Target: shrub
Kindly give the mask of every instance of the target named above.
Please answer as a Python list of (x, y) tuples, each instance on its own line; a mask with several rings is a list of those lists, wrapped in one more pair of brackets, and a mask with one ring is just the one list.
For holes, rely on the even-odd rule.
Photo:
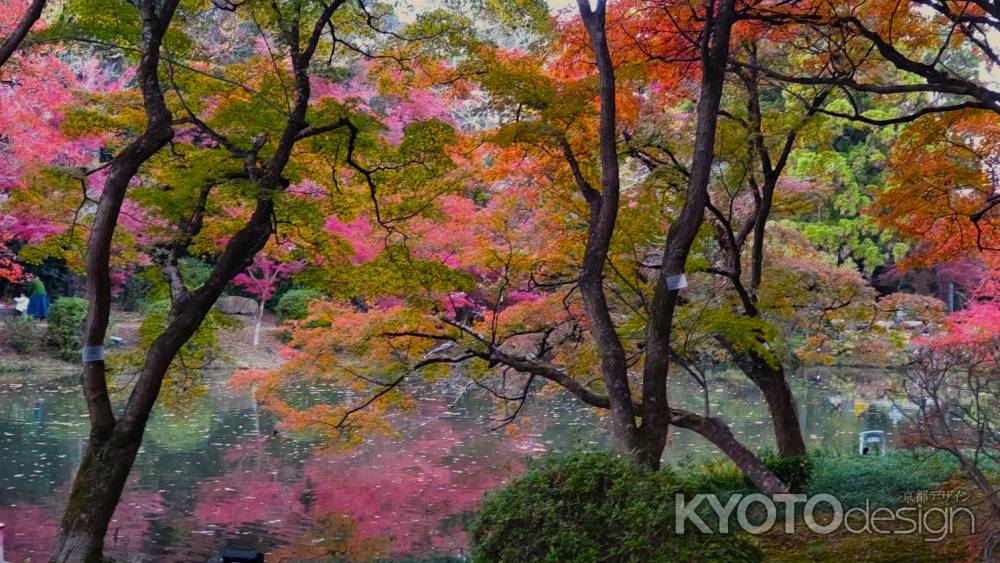
[(764, 450), (758, 454), (762, 462), (780, 479), (789, 486), (790, 491), (794, 493), (803, 492), (810, 481), (813, 469), (813, 459), (807, 455), (797, 456), (784, 456), (773, 450)]
[(882, 456), (839, 455), (827, 452), (811, 453), (813, 464), (812, 476), (805, 490), (808, 494), (828, 493), (838, 498), (845, 508), (864, 505), (867, 498), (873, 506), (894, 507), (898, 505), (904, 492), (933, 489), (939, 483), (945, 481), (957, 468), (953, 461), (941, 455), (918, 458), (908, 452), (894, 451)]
[(26, 315), (4, 318), (4, 331), (7, 335), (7, 339), (8, 343), (13, 350), (20, 354), (27, 353), (38, 346), (40, 338), (39, 323), (33, 318)]
[(325, 294), (319, 291), (310, 289), (292, 289), (281, 296), (275, 309), (280, 321), (291, 320), (300, 320), (305, 318), (308, 314), (308, 305), (311, 301), (325, 297)]
[(488, 496), (470, 527), (474, 561), (506, 562), (555, 561), (760, 561), (761, 554), (758, 548), (738, 534), (700, 534), (695, 531), (682, 535), (674, 534), (674, 494), (682, 491), (681, 480), (671, 471), (654, 472), (625, 459), (601, 453), (577, 453), (566, 456), (545, 458), (508, 486)]
[(679, 468), (678, 476), (683, 479), (684, 489), (700, 493), (721, 495), (724, 499), (734, 493), (750, 494), (757, 491), (739, 468), (737, 468), (728, 458), (716, 458), (705, 460), (686, 460), (678, 464)]
[(58, 348), (60, 357), (68, 361), (72, 361), (78, 357), (85, 318), (87, 313), (87, 305), (86, 300), (79, 298), (71, 298), (64, 297), (55, 300), (50, 308), (48, 318), (48, 338)]

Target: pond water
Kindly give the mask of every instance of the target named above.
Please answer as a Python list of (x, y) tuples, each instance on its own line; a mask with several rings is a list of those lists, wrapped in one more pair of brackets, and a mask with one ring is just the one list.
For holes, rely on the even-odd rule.
[[(269, 561), (337, 556), (353, 560), (380, 558), (411, 560), (461, 556), (468, 551), (463, 527), (486, 491), (502, 485), (525, 468), (526, 460), (547, 451), (610, 447), (608, 435), (594, 412), (560, 393), (535, 399), (526, 404), (516, 432), (492, 431), (496, 409), (482, 392), (460, 386), (425, 393), (412, 411), (398, 417), (399, 439), (375, 438), (349, 451), (329, 451), (307, 438), (274, 433), (275, 418), (258, 409), (250, 391), (229, 388), (226, 373), (205, 374), (204, 392), (181, 407), (158, 406), (106, 541), (107, 555), (129, 561), (205, 561), (228, 547), (269, 552)], [(76, 379), (29, 372), (0, 380), (0, 522), (6, 523), (6, 556), (9, 561), (44, 560), (57, 530), (59, 515), (89, 427)], [(884, 374), (848, 370), (828, 371), (805, 370), (793, 378), (807, 445), (848, 452), (856, 449), (858, 431), (886, 430), (891, 444), (902, 413), (887, 399), (879, 397)], [(735, 434), (754, 449), (772, 441), (760, 392), (739, 376), (717, 375), (711, 382), (712, 409), (732, 424)], [(665, 459), (671, 463), (718, 454), (698, 436), (681, 430), (674, 433)], [(700, 390), (682, 378), (673, 378), (672, 400), (699, 410)]]

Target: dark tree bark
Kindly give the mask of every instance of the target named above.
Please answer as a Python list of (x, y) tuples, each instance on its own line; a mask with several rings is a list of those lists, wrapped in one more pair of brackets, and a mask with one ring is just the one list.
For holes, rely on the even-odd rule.
[[(707, 190), (714, 153), (715, 135), (727, 64), (731, 30), (736, 17), (734, 0), (724, 0), (717, 6), (714, 0), (705, 3), (706, 22), (701, 44), (702, 80), (697, 109), (696, 139), (685, 203), (678, 217), (668, 231), (661, 271), (650, 309), (650, 317), (644, 349), (645, 359), (642, 382), (642, 402), (640, 407), (633, 405), (624, 350), (610, 314), (603, 285), (603, 273), (618, 211), (620, 186), (615, 105), (615, 74), (605, 32), (606, 4), (602, 0), (592, 9), (588, 0), (577, 0), (599, 72), (601, 109), (599, 134), (601, 173), (601, 191), (596, 191), (586, 180), (568, 142), (561, 138), (563, 152), (590, 210), (587, 242), (579, 285), (596, 344), (602, 360), (601, 367), (614, 434), (621, 449), (635, 454), (639, 462), (658, 469), (673, 415), (667, 398), (667, 377), (671, 357), (670, 336), (679, 288), (672, 287), (676, 277), (683, 274), (686, 260), (703, 220), (708, 198)], [(760, 472), (749, 465), (745, 458), (757, 459), (737, 443), (722, 421), (713, 419), (694, 425), (695, 414), (680, 419), (717, 445), (751, 471)], [(641, 410), (642, 425), (635, 424)]]
[(86, 295), (89, 305), (82, 341), (84, 347), (101, 349), (95, 359), (84, 363), (81, 381), (91, 423), (88, 445), (74, 480), (51, 561), (99, 561), (102, 557), (103, 539), (140, 444), (142, 431), (117, 424), (112, 409), (106, 382), (106, 370), (103, 358), (103, 346), (109, 321), (111, 298), (110, 261), (112, 239), (128, 184), (145, 162), (172, 139), (171, 115), (165, 104), (157, 75), (162, 39), (172, 19), (179, 0), (165, 0), (159, 10), (154, 0), (144, 0), (140, 7), (143, 23), (138, 79), (143, 98), (147, 122), (145, 131), (112, 161), (91, 230), (86, 259)]
[(731, 351), (732, 356), (737, 364), (747, 377), (752, 380), (764, 395), (772, 422), (778, 451), (783, 456), (801, 456), (807, 453), (802, 434), (795, 401), (781, 364), (772, 364), (755, 351), (739, 352)]
[(684, 275), (686, 260), (703, 221), (708, 198), (708, 186), (713, 159), (718, 116), (727, 64), (731, 31), (735, 18), (735, 0), (723, 0), (716, 6), (715, 0), (709, 0), (706, 4), (706, 19), (701, 48), (702, 81), (697, 107), (695, 142), (685, 201), (680, 213), (668, 230), (659, 276), (650, 308), (645, 347), (645, 362), (643, 371), (642, 396), (644, 415), (641, 427), (638, 454), (641, 461), (653, 467), (658, 467), (670, 423), (670, 412), (667, 395), (667, 379), (671, 355), (670, 336), (679, 292), (679, 288), (671, 287), (679, 277)]
[[(703, 220), (708, 198), (707, 190), (714, 153), (716, 128), (727, 64), (731, 29), (735, 20), (735, 0), (723, 0), (719, 6), (712, 0), (705, 5), (706, 22), (701, 45), (703, 75), (697, 109), (697, 125), (695, 146), (685, 203), (679, 216), (668, 232), (661, 273), (650, 310), (650, 320), (644, 347), (645, 359), (642, 383), (642, 403), (633, 404), (624, 349), (611, 316), (603, 286), (603, 274), (618, 212), (620, 187), (615, 100), (615, 74), (605, 31), (606, 3), (600, 0), (592, 10), (589, 0), (577, 0), (599, 73), (601, 190), (597, 191), (588, 182), (567, 140), (560, 137), (561, 147), (578, 186), (589, 207), (588, 236), (579, 284), (594, 339), (601, 357), (601, 371), (608, 397), (597, 397), (585, 390), (570, 390), (590, 404), (611, 410), (612, 428), (620, 448), (635, 455), (638, 462), (658, 469), (671, 422), (682, 425), (699, 433), (722, 449), (765, 490), (783, 490), (783, 486), (752, 453), (738, 443), (721, 420), (704, 418), (690, 413), (678, 417), (668, 406), (667, 379), (670, 358), (670, 335), (679, 289), (671, 287), (671, 277), (683, 274), (686, 260)], [(572, 380), (555, 368), (507, 357), (507, 364), (563, 384)], [(500, 351), (493, 351), (491, 359), (499, 359)]]
[(683, 411), (673, 411), (671, 422), (676, 426), (691, 430), (697, 433), (717, 447), (730, 458), (733, 462), (762, 493), (770, 495), (787, 492), (788, 488), (767, 466), (763, 464), (757, 456), (736, 439), (724, 421), (715, 417), (706, 417)]
[[(726, 278), (740, 297), (743, 317), (760, 318), (758, 291), (763, 277), (766, 230), (778, 181), (785, 167), (797, 137), (798, 126), (786, 133), (778, 154), (773, 159), (764, 137), (755, 46), (751, 45), (747, 49), (749, 59), (746, 67), (736, 66), (735, 73), (743, 83), (747, 96), (748, 161), (758, 163), (761, 182), (759, 186), (754, 173), (749, 174), (748, 184), (754, 199), (754, 212), (742, 225), (734, 225), (734, 221), (709, 201), (708, 207), (715, 218), (717, 240), (724, 258), (724, 269), (709, 270)], [(719, 336), (717, 340), (747, 377), (761, 390), (768, 405), (779, 453), (785, 456), (800, 456), (806, 453), (796, 406), (782, 366), (777, 358), (767, 359), (759, 349), (738, 350), (724, 337)], [(743, 284), (742, 260), (748, 240), (752, 241), (750, 248), (750, 285)], [(816, 95), (805, 115), (805, 120), (813, 116), (829, 91), (825, 88)], [(768, 345), (763, 335), (757, 334), (758, 346), (762, 349)]]
[[(921, 0), (917, 3), (941, 17), (940, 23), (928, 23), (927, 35), (939, 34), (947, 39), (932, 59), (906, 53), (907, 49), (898, 47), (899, 39), (891, 34), (892, 24), (887, 34), (872, 28), (856, 13), (831, 13), (818, 3), (815, 10), (805, 13), (758, 12), (745, 14), (746, 19), (784, 25), (795, 24), (802, 26), (798, 31), (805, 37), (811, 30), (818, 42), (835, 34), (841, 38), (832, 47), (832, 64), (826, 66), (816, 75), (785, 74), (763, 66), (753, 66), (761, 74), (780, 81), (799, 84), (833, 86), (846, 93), (857, 92), (878, 95), (890, 95), (926, 92), (960, 97), (957, 103), (932, 104), (894, 118), (880, 119), (863, 116), (856, 102), (853, 113), (843, 113), (822, 109), (818, 110), (829, 115), (880, 126), (912, 122), (926, 115), (969, 109), (984, 109), (1000, 114), (1000, 91), (975, 73), (970, 77), (954, 70), (947, 63), (952, 53), (966, 50), (994, 64), (998, 63), (998, 56), (990, 41), (990, 36), (1000, 30), (1000, 11), (996, 10), (997, 3), (989, 0), (977, 0), (956, 10), (956, 4), (941, 0)], [(884, 61), (902, 72), (897, 76), (884, 76), (878, 83), (865, 79), (872, 74), (865, 71), (868, 63), (880, 64)], [(860, 58), (851, 55), (851, 48), (867, 45), (867, 52)], [(913, 14), (906, 10), (892, 14), (893, 18), (914, 18)], [(917, 81), (903, 80), (902, 76), (915, 77)], [(744, 63), (733, 61), (737, 65), (748, 66)]]
[(624, 349), (611, 316), (603, 285), (604, 269), (618, 213), (620, 185), (616, 138), (615, 75), (605, 32), (606, 4), (604, 0), (599, 1), (592, 11), (589, 0), (578, 0), (580, 14), (588, 34), (600, 76), (600, 121), (599, 130), (601, 177), (601, 192), (592, 188), (582, 176), (568, 145), (563, 143), (578, 183), (590, 209), (588, 236), (579, 282), (579, 286), (587, 315), (592, 327), (591, 332), (601, 357), (601, 371), (610, 402), (612, 430), (620, 447), (628, 453), (637, 449), (636, 426)]
[[(288, 182), (282, 175), (297, 141), (335, 129), (348, 129), (350, 134), (348, 161), (357, 166), (352, 153), (357, 130), (347, 119), (311, 128), (305, 118), (310, 97), (308, 69), (324, 29), (344, 0), (338, 0), (324, 7), (303, 46), (297, 33), (288, 40), (296, 88), (295, 101), (273, 156), (261, 167), (256, 158), (267, 137), (260, 136), (251, 151), (242, 151), (229, 141), (219, 143), (245, 162), (245, 177), (259, 186), (254, 211), (244, 226), (228, 242), (205, 283), (195, 290), (187, 291), (176, 269), (176, 251), (188, 244), (201, 227), (207, 191), (182, 231), (171, 257), (164, 270), (170, 284), (172, 302), (165, 331), (152, 342), (120, 418), (116, 419), (109, 400), (103, 359), (85, 362), (81, 379), (91, 421), (90, 439), (72, 486), (51, 562), (101, 561), (105, 535), (140, 446), (145, 427), (172, 360), (200, 326), (209, 311), (230, 281), (249, 265), (273, 232), (273, 194), (287, 187)], [(146, 131), (112, 161), (88, 244), (87, 267), (87, 298), (90, 305), (83, 340), (85, 348), (102, 346), (106, 334), (111, 301), (109, 269), (111, 240), (128, 184), (144, 162), (172, 139), (171, 115), (164, 102), (157, 74), (161, 41), (180, 0), (165, 0), (157, 11), (157, 0), (142, 0), (143, 26), (139, 78), (147, 120)], [(205, 132), (217, 138), (222, 136), (210, 129)], [(195, 119), (196, 125), (207, 128), (202, 121)]]
[(25, 13), (24, 13), (12, 32), (0, 45), (0, 68), (5, 64), (17, 49), (29, 32), (31, 28), (40, 17), (43, 10), (46, 4), (46, 0), (33, 0)]

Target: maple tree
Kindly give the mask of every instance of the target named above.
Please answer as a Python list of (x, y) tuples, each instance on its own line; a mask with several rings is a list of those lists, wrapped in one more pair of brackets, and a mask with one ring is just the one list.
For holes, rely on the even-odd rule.
[(1000, 515), (1000, 495), (988, 474), (987, 465), (1000, 460), (998, 426), (1000, 422), (997, 397), (1000, 390), (1000, 368), (998, 350), (1000, 343), (1000, 280), (995, 270), (985, 276), (974, 292), (969, 306), (949, 316), (941, 332), (915, 341), (919, 346), (916, 356), (907, 366), (899, 385), (905, 396), (917, 406), (916, 414), (907, 416), (905, 439), (908, 446), (945, 452), (956, 459), (962, 472), (982, 493), (994, 518)]
[[(482, 382), (497, 364), (523, 376), (517, 386), (507, 379), (491, 393), (515, 406), (502, 421), (510, 423), (537, 380), (548, 379), (595, 407), (611, 409), (614, 432), (624, 448), (655, 465), (668, 424), (704, 429), (711, 415), (706, 396), (704, 417), (667, 408), (667, 423), (632, 400), (640, 395), (651, 404), (666, 405), (666, 366), (674, 362), (706, 387), (703, 366), (727, 355), (761, 388), (770, 408), (780, 449), (788, 456), (806, 453), (793, 400), (781, 365), (790, 337), (806, 338), (798, 357), (819, 360), (831, 340), (840, 339), (857, 354), (876, 353), (864, 330), (884, 339), (885, 332), (870, 327), (907, 309), (933, 320), (938, 306), (918, 299), (878, 299), (865, 274), (901, 256), (907, 247), (891, 232), (880, 233), (867, 215), (878, 154), (857, 165), (845, 161), (856, 131), (844, 125), (842, 137), (830, 136), (832, 118), (846, 119), (836, 108), (855, 98), (832, 84), (817, 80), (789, 88), (784, 69), (799, 66), (802, 53), (780, 54), (798, 12), (774, 17), (742, 7), (734, 49), (727, 55), (734, 84), (719, 112), (724, 135), (714, 148), (718, 176), (683, 163), (697, 158), (698, 144), (689, 151), (662, 133), (704, 140), (698, 121), (680, 109), (656, 121), (652, 108), (690, 103), (681, 78), (695, 70), (698, 29), (661, 16), (664, 9), (689, 10), (656, 3), (615, 3), (605, 34), (625, 85), (604, 96), (589, 67), (587, 26), (563, 25), (555, 62), (540, 52), (481, 52), (486, 69), (476, 75), (502, 125), (485, 140), (492, 144), (480, 177), (500, 183), (504, 190), (477, 189), (470, 204), (450, 203), (442, 224), (455, 248), (443, 254), (423, 225), (410, 225), (406, 248), (386, 247), (383, 255), (407, 258), (406, 274), (420, 278), (423, 285), (374, 288), (382, 295), (374, 310), (359, 310), (334, 303), (316, 304), (309, 319), (297, 324), (287, 365), (272, 372), (247, 376), (265, 387), (274, 407), (298, 429), (334, 420), (326, 431), (332, 438), (354, 436), (364, 427), (389, 431), (380, 421), (385, 408), (407, 403), (398, 387), (408, 374), (424, 370), (439, 374), (442, 365), (462, 363)], [(279, 398), (282, 384), (303, 371), (336, 378), (356, 391), (371, 390), (373, 395), (359, 403), (296, 408)], [(624, 145), (613, 158), (588, 151), (587, 146), (613, 147), (592, 116), (590, 99), (612, 100)], [(904, 120), (867, 122), (865, 133), (884, 155)], [(379, 249), (371, 228), (351, 227), (359, 260), (375, 260)], [(658, 284), (686, 270), (689, 288), (678, 306)], [(808, 216), (810, 207), (832, 202), (839, 219), (824, 231)], [(620, 366), (634, 366), (645, 374), (636, 394), (630, 376), (619, 378)], [(620, 167), (643, 188), (620, 196)], [(600, 363), (603, 386), (590, 377), (582, 386), (574, 372), (587, 373)], [(680, 186), (704, 184), (705, 202), (690, 192), (679, 198)], [(670, 225), (669, 250), (655, 249), (664, 225)], [(604, 193), (625, 198), (625, 206), (597, 204)], [(440, 265), (467, 275), (442, 283)], [(699, 234), (703, 204), (714, 232)], [(368, 286), (347, 297), (375, 297)], [(814, 176), (821, 171), (832, 176), (826, 185)], [(851, 323), (870, 328), (843, 331)], [(809, 148), (796, 148), (803, 136)]]
[(254, 295), (258, 301), (258, 310), (254, 320), (255, 324), (252, 344), (256, 347), (259, 343), (261, 323), (264, 311), (265, 302), (273, 296), (279, 281), (290, 276), (303, 269), (306, 265), (303, 261), (287, 262), (281, 262), (258, 254), (252, 265), (244, 272), (233, 277), (233, 283)]
[[(905, 127), (894, 137), (888, 187), (878, 193), (872, 209), (876, 222), (926, 242), (905, 260), (912, 267), (977, 255), (978, 251), (995, 248), (996, 207), (1000, 202), (993, 188), (996, 139), (995, 132), (1000, 96), (989, 76), (998, 63), (994, 42), (1000, 20), (994, 6), (987, 2), (934, 0), (893, 3), (817, 2), (788, 13), (761, 16), (762, 21), (775, 18), (791, 25), (796, 51), (809, 57), (809, 63), (800, 70), (757, 66), (759, 72), (775, 80), (814, 88), (835, 87), (843, 94), (840, 102), (816, 110), (863, 125)], [(921, 161), (921, 166), (906, 165)]]
[[(399, 87), (403, 73), (387, 65), (367, 68), (351, 60), (374, 58), (372, 41), (387, 40), (388, 59), (412, 60), (429, 40), (456, 40), (445, 33), (452, 20), (432, 14), (393, 34), (380, 28), (386, 13), (370, 11), (366, 5), (293, 6), (264, 5), (205, 13), (174, 0), (129, 6), (107, 1), (101, 7), (68, 5), (75, 15), (51, 33), (136, 55), (135, 83), (138, 88), (92, 94), (65, 119), (64, 128), (80, 138), (99, 137), (111, 145), (112, 159), (81, 179), (85, 203), (93, 195), (96, 206), (88, 208), (85, 265), (89, 308), (83, 339), (84, 355), (83, 388), (91, 421), (90, 440), (73, 483), (53, 559), (61, 562), (100, 558), (105, 532), (140, 444), (147, 419), (177, 358), (198, 332), (221, 292), (248, 266), (283, 222), (298, 226), (309, 236), (308, 220), (323, 221), (305, 200), (347, 209), (361, 200), (374, 205), (377, 218), (387, 226), (398, 209), (391, 195), (380, 207), (376, 187), (383, 178), (411, 178), (392, 186), (399, 193), (418, 180), (437, 175), (449, 161), (440, 149), (451, 127), (427, 115), (426, 108), (391, 90), (359, 89), (369, 79), (367, 73), (395, 76)], [(112, 291), (112, 256), (123, 257), (117, 246), (144, 253), (161, 274), (169, 302), (160, 320), (160, 330), (143, 337), (135, 382), (120, 413), (114, 413), (107, 385), (108, 367), (101, 352), (108, 326)], [(255, 51), (230, 59), (194, 48), (200, 28), (215, 18), (235, 18), (232, 41), (260, 37)], [(211, 273), (195, 287), (188, 283), (178, 263), (190, 254), (212, 256)], [(402, 113), (383, 112), (367, 98), (382, 94), (403, 98)], [(343, 68), (360, 78), (348, 90), (327, 79)], [(302, 191), (291, 186), (308, 175), (330, 179)], [(348, 186), (356, 188), (340, 202), (330, 196)], [(55, 249), (66, 251), (68, 245), (55, 243), (64, 232), (47, 240)], [(43, 187), (66, 192), (70, 183), (53, 183)], [(98, 15), (102, 10), (116, 15), (116, 25)], [(330, 57), (325, 64), (318, 62), (320, 49)], [(345, 33), (327, 34), (341, 25)], [(258, 21), (257, 9), (268, 15)]]
[[(657, 467), (670, 424), (691, 428), (725, 450), (763, 490), (780, 490), (784, 486), (731, 433), (721, 419), (669, 408), (666, 393), (666, 369), (672, 358), (669, 342), (679, 288), (675, 283), (696, 240), (705, 208), (732, 16), (721, 18), (718, 27), (706, 29), (704, 77), (699, 92), (692, 171), (684, 180), (688, 193), (673, 220), (649, 221), (654, 207), (665, 195), (654, 192), (623, 196), (617, 143), (619, 118), (631, 125), (639, 105), (627, 96), (616, 110), (620, 94), (605, 32), (607, 7), (601, 2), (595, 9), (580, 5), (584, 37), (577, 23), (566, 25), (566, 33), (582, 42), (599, 63), (596, 77), (584, 64), (587, 51), (572, 43), (549, 77), (539, 69), (537, 55), (488, 51), (482, 54), (485, 71), (475, 76), (490, 93), (490, 110), (500, 115), (502, 126), (487, 137), (496, 156), (484, 155), (485, 169), (478, 173), (494, 180), (504, 189), (475, 190), (472, 202), (441, 198), (446, 223), (427, 228), (427, 218), (407, 222), (405, 245), (386, 246), (381, 257), (395, 263), (401, 277), (418, 281), (414, 291), (398, 292), (399, 287), (379, 288), (385, 299), (369, 310), (354, 310), (334, 302), (318, 302), (294, 332), (289, 360), (272, 373), (245, 373), (238, 380), (256, 383), (269, 403), (292, 427), (315, 429), (335, 439), (360, 440), (360, 429), (388, 431), (382, 413), (407, 401), (399, 387), (408, 374), (460, 363), (480, 375), (500, 364), (504, 374), (520, 372), (519, 383), (508, 381), (490, 393), (515, 405), (504, 421), (511, 423), (537, 380), (548, 380), (595, 407), (610, 410), (613, 431), (622, 450), (635, 452), (644, 463)], [(301, 372), (336, 378), (355, 391), (371, 390), (371, 396), (355, 404), (295, 406), (280, 397), (283, 384)], [(643, 290), (628, 285), (644, 266), (634, 254), (642, 245), (651, 250), (669, 221), (660, 272), (639, 282)], [(629, 371), (639, 357), (643, 359), (642, 402), (634, 403)], [(633, 291), (643, 300), (649, 290), (649, 299), (630, 312)], [(600, 101), (600, 118), (595, 123), (590, 99)], [(608, 288), (606, 268), (609, 262), (616, 281)], [(623, 239), (632, 235), (643, 238), (640, 247)], [(595, 154), (583, 148), (595, 143), (602, 148)], [(442, 266), (460, 275), (442, 275)], [(599, 377), (588, 376), (599, 365)], [(446, 241), (435, 230), (446, 230)], [(364, 240), (363, 228), (354, 230)]]
[[(605, 414), (620, 449), (657, 468), (672, 426), (693, 430), (720, 448), (765, 492), (786, 488), (713, 410), (708, 372), (718, 364), (734, 365), (762, 390), (781, 454), (799, 456), (807, 452), (788, 378), (793, 357), (806, 362), (899, 357), (902, 315), (914, 315), (932, 330), (943, 314), (939, 301), (901, 293), (878, 295), (876, 274), (926, 268), (969, 289), (997, 268), (997, 94), (979, 66), (997, 63), (990, 42), (997, 19), (989, 4), (973, 1), (878, 2), (580, 1), (572, 17), (552, 18), (540, 2), (483, 2), (469, 15), (434, 9), (402, 22), (388, 5), (365, 2), (225, 2), (68, 0), (27, 44), (45, 2), (38, 0), (0, 10), (2, 73), (0, 116), (0, 278), (16, 283), (24, 265), (55, 257), (86, 275), (88, 302), (83, 379), (92, 432), (63, 520), (55, 560), (95, 560), (153, 408), (166, 388), (183, 392), (216, 352), (215, 330), (227, 321), (211, 307), (228, 287), (241, 289), (257, 298), (256, 345), (264, 306), (284, 278), (332, 297), (311, 302), (308, 318), (289, 323), (292, 336), (281, 368), (237, 374), (237, 384), (256, 384), (265, 404), (291, 428), (316, 432), (332, 441), (359, 445), (367, 432), (393, 433), (391, 410), (413, 407), (407, 380), (463, 375), (497, 399), (500, 424), (516, 434), (519, 412), (534, 393), (566, 392)], [(138, 345), (119, 363), (101, 359), (115, 287), (136, 274), (152, 287)], [(703, 389), (702, 407), (686, 411), (669, 401), (669, 378), (692, 377)], [(314, 380), (332, 380), (345, 392), (341, 402), (304, 402), (288, 390)], [(946, 322), (950, 334), (991, 317), (982, 287), (967, 312)], [(123, 407), (114, 409), (107, 379), (125, 371), (135, 378)]]

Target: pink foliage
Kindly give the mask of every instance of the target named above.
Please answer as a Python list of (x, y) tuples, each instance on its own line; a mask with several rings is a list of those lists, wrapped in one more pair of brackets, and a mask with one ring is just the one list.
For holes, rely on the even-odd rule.
[(407, 125), (414, 122), (436, 119), (447, 122), (451, 121), (450, 117), (451, 113), (446, 104), (447, 100), (436, 94), (425, 90), (414, 90), (409, 93), (408, 97), (393, 104), (385, 120), (389, 131), (386, 135), (386, 139), (391, 143), (396, 144), (402, 139), (404, 130)]
[(970, 351), (974, 353), (980, 351), (986, 354), (992, 354), (1000, 338), (1000, 272), (993, 271), (986, 275), (973, 293), (971, 302), (967, 307), (952, 314), (945, 320), (945, 331), (931, 337), (915, 339), (915, 343), (941, 351)]
[(360, 217), (348, 223), (344, 223), (336, 215), (331, 215), (325, 220), (324, 227), (327, 231), (341, 236), (350, 244), (354, 251), (353, 263), (361, 264), (372, 261), (381, 251), (383, 247), (383, 243), (377, 236), (369, 220), (365, 217)]
[(544, 296), (534, 292), (519, 290), (510, 290), (506, 295), (506, 300), (508, 304), (515, 304), (517, 303), (535, 301), (544, 298)]
[(367, 64), (358, 64), (354, 76), (343, 82), (329, 82), (314, 77), (311, 81), (314, 103), (320, 103), (325, 99), (331, 99), (339, 103), (360, 111), (372, 111), (376, 108), (384, 106), (383, 122), (388, 130), (385, 135), (385, 140), (396, 145), (402, 138), (405, 127), (411, 123), (433, 119), (454, 123), (451, 110), (448, 106), (448, 98), (439, 93), (431, 92), (424, 89), (410, 88), (405, 97), (398, 98), (387, 104), (381, 98), (385, 96), (373, 86)]
[(306, 266), (305, 261), (281, 262), (258, 254), (251, 266), (244, 272), (239, 274), (233, 279), (233, 283), (257, 297), (261, 301), (266, 301), (272, 297), (280, 281), (303, 270)]
[(482, 308), (464, 292), (452, 292), (441, 300), (441, 304), (445, 309), (446, 315), (450, 318), (455, 319), (459, 310), (471, 310), (476, 311)]

